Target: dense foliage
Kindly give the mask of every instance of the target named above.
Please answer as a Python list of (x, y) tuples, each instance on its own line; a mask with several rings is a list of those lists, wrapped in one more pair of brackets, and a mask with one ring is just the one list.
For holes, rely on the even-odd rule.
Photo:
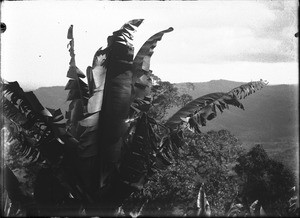
[(133, 194), (124, 204), (122, 208), (128, 215), (134, 211), (138, 214), (154, 216), (161, 215), (174, 215), (178, 216), (189, 215), (194, 216), (196, 209), (196, 200), (198, 191), (201, 183), (205, 183), (205, 190), (207, 199), (210, 204), (212, 214), (218, 216), (223, 216), (226, 214), (242, 216), (260, 216), (266, 214), (272, 216), (297, 216), (299, 209), (296, 190), (291, 188), (296, 185), (295, 176), (292, 172), (281, 163), (268, 157), (265, 150), (259, 145), (254, 146), (248, 153), (243, 149), (239, 140), (226, 130), (221, 130), (217, 132), (211, 131), (205, 134), (196, 135), (186, 134), (186, 144), (177, 157), (175, 162), (165, 170), (161, 171), (153, 176), (141, 192)]
[(147, 202), (142, 213), (144, 215), (170, 214), (177, 215), (185, 215), (183, 214), (193, 215), (193, 211), (196, 209), (195, 205), (200, 184), (204, 181), (206, 195), (211, 207), (213, 215), (225, 215), (225, 204), (232, 199), (237, 191), (238, 179), (235, 173), (232, 169), (236, 162), (238, 157), (244, 152), (239, 141), (230, 132), (223, 130), (217, 132), (212, 131), (205, 134), (195, 135), (190, 133), (186, 133), (186, 143), (176, 158), (176, 161), (166, 169), (153, 176), (147, 184), (142, 192), (132, 196), (124, 206), (125, 212), (127, 207), (129, 211), (133, 209), (129, 207), (134, 205), (138, 207)]

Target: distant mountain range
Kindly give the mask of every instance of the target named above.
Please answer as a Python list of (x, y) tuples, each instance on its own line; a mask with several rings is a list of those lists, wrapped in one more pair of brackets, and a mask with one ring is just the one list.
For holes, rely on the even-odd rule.
[[(296, 170), (296, 163), (292, 161), (298, 156), (299, 139), (298, 100), (298, 85), (268, 85), (261, 90), (247, 97), (240, 102), (245, 106), (245, 111), (231, 106), (229, 111), (227, 110), (220, 114), (213, 120), (208, 122), (206, 127), (202, 127), (201, 131), (206, 132), (210, 130), (214, 130), (227, 129), (243, 142), (244, 147), (248, 149), (254, 145), (259, 143), (263, 145), (270, 155), (282, 161), (294, 170)], [(178, 83), (176, 86), (180, 93), (186, 93), (191, 95), (194, 99), (203, 95), (215, 92), (227, 92), (236, 87), (245, 83), (223, 80), (211, 80), (213, 81), (198, 83)], [(67, 110), (69, 102), (66, 102), (68, 92), (61, 86), (43, 87), (33, 91), (44, 106), (55, 109), (60, 108), (63, 112)], [(169, 116), (176, 112), (178, 108), (174, 108), (169, 111)]]

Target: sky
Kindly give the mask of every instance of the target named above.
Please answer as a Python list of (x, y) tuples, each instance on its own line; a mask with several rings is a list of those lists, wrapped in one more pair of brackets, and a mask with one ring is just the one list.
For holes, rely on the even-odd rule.
[(294, 36), (297, 31), (297, 19), (298, 1), (234, 1), (230, 1), (132, 1), (118, 2), (112, 1), (4, 1), (1, 6), (1, 22), (5, 23), (7, 27), (6, 31), (1, 35), (1, 77), (8, 81), (18, 81), (22, 87), (33, 89), (44, 86), (65, 85), (68, 80), (66, 74), (68, 70), (70, 57), (67, 47), (68, 42), (67, 31), (70, 25), (74, 25), (76, 64), (84, 73), (91, 64), (94, 54), (100, 47), (106, 47), (106, 38), (128, 21), (140, 18), (145, 19), (135, 33), (133, 43), (136, 54), (140, 47), (149, 37), (162, 30), (173, 27), (174, 31), (164, 35), (162, 40), (158, 42), (153, 54), (150, 67), (160, 79), (174, 83), (183, 82), (204, 82), (212, 80), (223, 79), (242, 82), (247, 82), (262, 79), (269, 81), (269, 84), (298, 84), (298, 39)]

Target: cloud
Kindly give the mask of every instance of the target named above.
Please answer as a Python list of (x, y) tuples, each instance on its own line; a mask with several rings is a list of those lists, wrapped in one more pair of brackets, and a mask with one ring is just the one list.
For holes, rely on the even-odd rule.
[[(158, 55), (157, 61), (175, 62), (184, 61), (188, 63), (216, 63), (230, 61), (266, 62), (270, 63), (283, 62), (297, 62), (297, 49), (298, 43), (294, 36), (297, 26), (294, 21), (297, 20), (295, 11), (297, 8), (292, 5), (281, 8), (275, 5), (271, 7), (273, 1), (263, 1), (264, 5), (254, 1), (240, 2), (236, 1), (214, 2), (204, 2), (186, 4), (181, 4), (180, 7), (176, 6), (170, 7), (165, 16), (162, 15), (155, 18), (157, 23), (164, 22), (169, 23), (173, 26), (175, 30), (155, 49), (155, 56)], [(161, 17), (167, 18), (160, 21)], [(176, 56), (168, 54), (178, 54)]]
[(171, 33), (162, 40), (155, 50), (154, 59), (159, 62), (167, 62), (171, 63), (175, 62), (198, 63), (217, 63), (237, 61), (256, 62), (267, 62), (271, 63), (282, 62), (295, 62), (296, 56), (295, 48), (293, 44), (293, 40), (288, 39), (284, 41), (273, 38), (258, 37), (248, 28), (222, 27), (224, 28), (215, 28), (210, 30), (193, 28), (195, 29), (185, 30), (192, 34), (187, 36), (185, 32), (181, 31)]
[(271, 63), (288, 62), (292, 62), (294, 59), (288, 55), (275, 53), (257, 53), (253, 54), (249, 53), (244, 53), (244, 54), (236, 56), (228, 56), (227, 59), (229, 61), (234, 61), (239, 60), (237, 61), (255, 62), (262, 62)]
[[(195, 53), (194, 57), (189, 58), (188, 60), (202, 63), (213, 62), (236, 61), (263, 62), (268, 62), (272, 63), (279, 62), (297, 62), (297, 55), (298, 42), (294, 35), (297, 30), (297, 5), (292, 1), (285, 2), (267, 1), (263, 1), (263, 4), (252, 2), (226, 2), (208, 10), (208, 13), (201, 17), (200, 21), (194, 22), (195, 26), (191, 25), (181, 30), (192, 33), (186, 41), (186, 48), (182, 47), (181, 53), (188, 54), (188, 50)], [(190, 49), (188, 43), (193, 43), (193, 49)]]
[(298, 8), (297, 1), (261, 1), (262, 5), (268, 9), (269, 11), (273, 15), (273, 19), (270, 20), (263, 25), (257, 28), (252, 28), (253, 34), (258, 40), (263, 39), (277, 40), (279, 43), (273, 45), (274, 47), (270, 53), (266, 54), (268, 57), (264, 59), (270, 59), (271, 62), (275, 61), (282, 62), (289, 61), (293, 62), (297, 61), (296, 56), (298, 48), (298, 40), (293, 36), (297, 31), (297, 10)]

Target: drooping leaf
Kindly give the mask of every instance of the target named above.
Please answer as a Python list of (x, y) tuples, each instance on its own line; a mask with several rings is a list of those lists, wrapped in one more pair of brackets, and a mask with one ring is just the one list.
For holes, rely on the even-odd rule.
[(206, 121), (214, 118), (217, 116), (216, 107), (222, 113), (224, 109), (229, 109), (229, 105), (232, 105), (242, 109), (245, 107), (239, 102), (238, 98), (243, 98), (255, 92), (253, 90), (259, 90), (268, 83), (261, 81), (247, 83), (236, 88), (227, 93), (212, 93), (198, 98), (192, 101), (187, 104), (173, 115), (165, 124), (172, 130), (176, 130), (181, 123), (186, 123), (191, 130), (200, 133), (200, 127), (206, 125)]
[(62, 119), (60, 110), (58, 110), (53, 114), (47, 109), (43, 107), (33, 92), (24, 92), (17, 82), (1, 82), (0, 83), (3, 94), (2, 99), (4, 116), (13, 122), (16, 126), (18, 130), (18, 142), (19, 140), (21, 154), (27, 158), (31, 158), (31, 160), (41, 160), (41, 158), (32, 158), (37, 156), (40, 151), (44, 159), (47, 159), (54, 162), (58, 157), (62, 155), (59, 146), (56, 148), (52, 147), (53, 152), (59, 156), (51, 156), (49, 152), (43, 152), (42, 146), (47, 146), (55, 142), (59, 144), (63, 143), (60, 138), (60, 133), (65, 133), (57, 130), (60, 128), (64, 128), (64, 124), (58, 122)]
[[(1, 84), (3, 96), (4, 101), (3, 101), (8, 108), (5, 112), (4, 116), (8, 116), (12, 115), (12, 112), (16, 114), (19, 113), (21, 117), (22, 116), (26, 117), (27, 121), (33, 123), (41, 123), (40, 126), (44, 120), (43, 121), (43, 116), (39, 113), (44, 109), (43, 107), (37, 99), (32, 92), (27, 93), (23, 91), (23, 90), (19, 85), (17, 82), (5, 82)], [(27, 125), (23, 127), (29, 126), (28, 127), (28, 128), (32, 126), (31, 125)], [(14, 122), (18, 123), (18, 120), (14, 120)]]
[(7, 98), (3, 97), (0, 103), (0, 107), (2, 108), (4, 116), (8, 118), (10, 120), (12, 120), (17, 124), (21, 126), (24, 125), (29, 122), (25, 115), (22, 113), (20, 113), (19, 109), (15, 107), (15, 105), (10, 102)]

